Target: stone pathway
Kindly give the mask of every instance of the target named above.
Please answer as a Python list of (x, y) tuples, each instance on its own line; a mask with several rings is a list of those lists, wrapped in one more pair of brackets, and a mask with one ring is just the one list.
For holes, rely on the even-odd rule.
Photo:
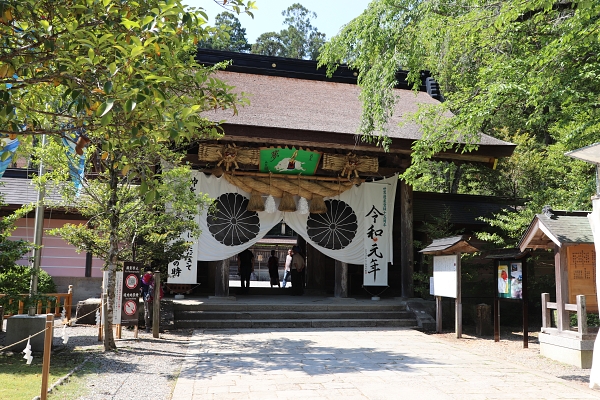
[(562, 380), (538, 370), (532, 370), (489, 357), (474, 354), (414, 330), (399, 328), (343, 328), (331, 330), (278, 329), (272, 330), (198, 330), (194, 332), (172, 398), (176, 400), (217, 399), (304, 399), (371, 399), (441, 399), (479, 400), (490, 399), (600, 399), (600, 391), (595, 391), (574, 383)]

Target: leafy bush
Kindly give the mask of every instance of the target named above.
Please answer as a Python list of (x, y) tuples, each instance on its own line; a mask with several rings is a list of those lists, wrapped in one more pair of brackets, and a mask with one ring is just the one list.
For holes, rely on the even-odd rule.
[[(0, 293), (17, 293), (21, 294), (30, 292), (29, 291), (31, 276), (31, 269), (27, 266), (16, 265), (7, 269), (0, 273)], [(51, 277), (47, 272), (40, 270), (38, 277), (38, 293), (56, 293), (56, 286)]]
[[(599, 327), (600, 325), (600, 319), (598, 313), (588, 313), (587, 316), (587, 323), (588, 327)], [(578, 326), (577, 317), (577, 313), (570, 313), (570, 326), (572, 327), (576, 327)]]

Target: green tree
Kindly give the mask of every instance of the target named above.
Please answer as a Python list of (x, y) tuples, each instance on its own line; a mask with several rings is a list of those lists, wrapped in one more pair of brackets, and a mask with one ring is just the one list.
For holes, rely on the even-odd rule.
[(219, 28), (215, 33), (211, 34), (209, 38), (199, 42), (198, 47), (211, 49), (222, 50), (237, 52), (249, 52), (251, 48), (246, 37), (246, 29), (243, 28), (238, 18), (232, 12), (224, 12), (216, 15), (214, 25)]
[(287, 53), (286, 52), (286, 48), (282, 38), (280, 34), (275, 32), (267, 32), (260, 35), (257, 39), (256, 43), (252, 44), (251, 48), (251, 52), (255, 54), (260, 54), (270, 56), (285, 57)]
[[(599, 27), (600, 3), (585, 1), (564, 2), (539, 0), (524, 2), (515, 0), (496, 2), (487, 0), (448, 2), (412, 0), (375, 0), (363, 14), (344, 27), (340, 33), (324, 46), (320, 61), (332, 70), (341, 61), (360, 71), (361, 98), (364, 105), (361, 129), (367, 140), (386, 141), (385, 128), (395, 101), (392, 91), (397, 68), (409, 69), (409, 83), (416, 84), (420, 81), (419, 71), (428, 70), (439, 83), (446, 101), (441, 104), (420, 109), (412, 118), (422, 126), (423, 137), (413, 145), (413, 164), (402, 177), (413, 183), (427, 173), (431, 157), (458, 142), (465, 143), (460, 152), (474, 149), (480, 133), (519, 140), (515, 160), (501, 160), (498, 165), (502, 183), (484, 187), (495, 195), (510, 192), (511, 196), (529, 199), (525, 210), (518, 212), (529, 216), (540, 211), (543, 204), (550, 204), (555, 208), (589, 208), (594, 169), (580, 162), (564, 157), (564, 152), (598, 142), (597, 127), (600, 120), (596, 105), (599, 86), (600, 61), (594, 56), (600, 49), (600, 43), (593, 34)], [(460, 184), (459, 191), (485, 188), (472, 183)], [(462, 171), (463, 179), (481, 175), (481, 170)], [(512, 224), (510, 240), (513, 244), (516, 224)], [(455, 115), (451, 118), (443, 117), (449, 110)], [(510, 175), (512, 169), (525, 175)], [(538, 160), (541, 153), (545, 156), (542, 163)]]
[[(0, 219), (0, 273), (7, 271), (14, 267), (16, 265), (16, 261), (22, 259), (32, 248), (32, 244), (24, 240), (11, 240), (10, 237), (12, 233), (16, 228), (15, 224), (16, 220), (24, 216), (27, 212), (31, 210), (31, 207), (26, 207), (15, 212)], [(3, 197), (0, 193), (0, 207), (5, 205)]]
[[(168, 163), (176, 162), (173, 151), (193, 140), (219, 136), (218, 124), (207, 120), (200, 113), (214, 108), (231, 109), (234, 114), (241, 100), (227, 84), (211, 76), (219, 66), (209, 68), (198, 65), (191, 56), (199, 40), (208, 36), (205, 12), (186, 9), (179, 0), (144, 0), (136, 2), (124, 2), (113, 0), (0, 0), (0, 35), (3, 45), (0, 49), (0, 134), (17, 135), (26, 142), (36, 135), (46, 134), (55, 140), (76, 133), (83, 137), (79, 142), (79, 149), (89, 141), (95, 157), (90, 159), (97, 175), (96, 183), (104, 185), (102, 191), (88, 190), (85, 194), (103, 206), (106, 214), (108, 250), (105, 257), (107, 272), (108, 312), (104, 338), (104, 350), (116, 349), (111, 325), (116, 272), (119, 265), (120, 234), (126, 217), (120, 212), (130, 194), (121, 188), (134, 181), (144, 204), (153, 204), (161, 193), (164, 177), (156, 173), (161, 160)], [(40, 152), (40, 157), (51, 163), (56, 155), (50, 146)], [(240, 10), (253, 8), (253, 2), (243, 4), (241, 0), (227, 2)]]
[(283, 23), (288, 27), (278, 33), (272, 32), (263, 33), (252, 46), (252, 53), (273, 56), (277, 56), (300, 59), (309, 59), (316, 60), (319, 54), (319, 50), (325, 42), (325, 35), (312, 26), (312, 19), (317, 18), (316, 13), (310, 11), (299, 3), (295, 3), (281, 13), (285, 18)]

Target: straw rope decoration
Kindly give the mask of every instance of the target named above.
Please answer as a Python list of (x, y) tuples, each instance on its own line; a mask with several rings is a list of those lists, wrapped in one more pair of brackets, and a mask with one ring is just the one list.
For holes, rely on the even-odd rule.
[[(276, 210), (274, 198), (272, 194), (271, 187), (271, 172), (269, 175), (269, 188), (268, 192), (269, 194), (266, 200), (265, 205), (265, 211), (268, 213), (274, 213)], [(283, 197), (283, 193), (281, 196), (276, 196), (279, 197)]]
[(278, 178), (274, 178), (270, 172), (269, 177), (238, 176), (231, 173), (224, 173), (222, 176), (230, 183), (244, 191), (251, 194), (251, 198), (252, 204), (248, 206), (250, 211), (263, 211), (261, 206), (262, 198), (260, 194), (269, 194), (264, 205), (264, 211), (272, 213), (276, 210), (274, 198), (282, 198), (283, 207), (280, 202), (280, 211), (292, 212), (298, 210), (292, 196), (297, 195), (306, 200), (311, 200), (309, 209), (311, 213), (325, 213), (327, 209), (323, 199), (326, 197), (334, 197), (350, 189), (354, 186), (354, 182), (343, 182), (341, 176), (336, 182), (314, 181), (302, 179), (298, 175), (295, 184), (289, 176)]
[[(301, 196), (298, 202), (298, 206), (297, 208), (298, 212), (302, 215), (310, 213), (309, 212), (309, 208), (308, 203), (306, 198)], [(297, 175), (298, 193), (299, 196), (300, 194), (300, 175)]]

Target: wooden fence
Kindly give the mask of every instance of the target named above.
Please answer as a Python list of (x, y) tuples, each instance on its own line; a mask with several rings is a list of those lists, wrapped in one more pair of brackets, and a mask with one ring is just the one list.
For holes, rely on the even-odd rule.
[[(37, 300), (35, 304), (36, 314), (54, 314), (55, 318), (61, 316), (61, 307), (65, 309), (67, 321), (71, 319), (72, 309), (72, 305), (73, 289), (72, 285), (69, 285), (68, 293), (53, 293), (43, 294), (44, 298), (51, 298), (46, 300)], [(18, 306), (16, 314), (24, 314), (28, 313), (28, 309), (24, 308), (29, 294), (20, 294), (19, 296), (24, 300), (18, 300)], [(7, 318), (15, 314), (10, 312), (10, 308), (5, 308), (4, 313), (4, 318)], [(9, 304), (12, 304), (14, 300), (10, 299)], [(5, 297), (5, 294), (0, 294), (0, 297)]]
[(564, 308), (566, 311), (575, 312), (577, 316), (577, 326), (576, 331), (566, 330), (560, 331), (556, 328), (552, 326), (552, 317), (551, 310), (556, 310), (559, 312), (563, 310), (558, 310), (558, 306), (556, 302), (550, 302), (550, 297), (549, 293), (542, 293), (541, 297), (542, 305), (542, 332), (548, 333), (555, 332), (572, 334), (577, 338), (581, 340), (588, 338), (592, 332), (588, 329), (587, 320), (587, 312), (585, 295), (576, 295), (576, 304), (564, 304)]

